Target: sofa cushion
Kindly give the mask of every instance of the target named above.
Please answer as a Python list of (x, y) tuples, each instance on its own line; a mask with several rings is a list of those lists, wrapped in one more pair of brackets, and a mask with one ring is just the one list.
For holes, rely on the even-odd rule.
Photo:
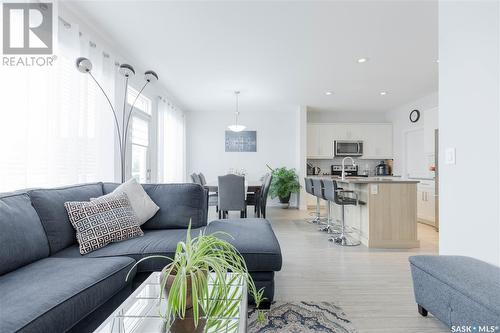
[(488, 309), (500, 317), (500, 302), (499, 298), (500, 292), (500, 268), (473, 258), (462, 256), (442, 256), (420, 255), (410, 257), (409, 260), (412, 265), (465, 296)]
[(133, 209), (126, 193), (122, 192), (115, 194), (104, 195), (90, 202), (66, 202), (64, 205), (67, 211), (70, 221), (76, 230), (76, 234), (81, 254), (86, 254), (114, 242), (122, 241), (143, 235), (137, 215)]
[(50, 189), (36, 189), (28, 192), (33, 206), (38, 214), (43, 226), (48, 239), (51, 254), (55, 253), (75, 243), (76, 239), (75, 232), (70, 222), (65, 208), (64, 203), (68, 201), (89, 201), (91, 197), (98, 197), (103, 195), (101, 182), (93, 184), (86, 184)]
[[(130, 201), (131, 205), (135, 212), (139, 220), (139, 224), (142, 225), (155, 215), (159, 208), (151, 199), (145, 191), (143, 187), (133, 178), (128, 181), (118, 186), (114, 191), (110, 193), (104, 196), (107, 196), (113, 195), (121, 192), (126, 193)], [(90, 199), (95, 201), (95, 198)]]
[(0, 275), (4, 274), (22, 266), (48, 256), (49, 252), (48, 241), (39, 218), (36, 212), (32, 207), (30, 199), (27, 194), (23, 193), (17, 194), (4, 194), (0, 196)]
[[(201, 185), (185, 183), (187, 184), (141, 184), (149, 196), (160, 209), (149, 221), (142, 225), (142, 229), (174, 229), (187, 228), (191, 219), (192, 228), (198, 228), (207, 225), (208, 199), (208, 193)], [(119, 186), (118, 184), (110, 183), (104, 183), (103, 188), (104, 194), (110, 193)]]
[(30, 264), (0, 277), (0, 321), (0, 332), (64, 332), (105, 302), (126, 286), (125, 278), (134, 263), (133, 259), (124, 257), (112, 258), (80, 258), (76, 259), (56, 258), (49, 257)]
[[(136, 238), (116, 243), (112, 243), (105, 247), (85, 255), (84, 258), (90, 258), (123, 256), (127, 256), (138, 260), (149, 255), (164, 255), (170, 257), (174, 256), (177, 243), (185, 238), (187, 229), (170, 229), (168, 230), (146, 230), (143, 237)], [(142, 262), (138, 266), (138, 272), (151, 272), (161, 270), (169, 261), (165, 259), (157, 258)], [(77, 246), (73, 246), (59, 252), (54, 256), (67, 258), (76, 257), (82, 257), (79, 253)], [(192, 237), (197, 236), (201, 229), (195, 229), (191, 231)]]
[(231, 237), (220, 236), (225, 239), (235, 246), (242, 255), (250, 272), (255, 272), (260, 271), (264, 272), (269, 271), (280, 271), (282, 264), (282, 257), (280, 247), (275, 235), (269, 222), (265, 219), (251, 218), (246, 219), (234, 219), (218, 220), (210, 222), (206, 229), (207, 233), (211, 233), (221, 231), (231, 235)]

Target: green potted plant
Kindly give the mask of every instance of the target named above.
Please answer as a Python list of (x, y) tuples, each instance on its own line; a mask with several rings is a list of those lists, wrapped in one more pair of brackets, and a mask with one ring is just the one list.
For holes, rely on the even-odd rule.
[(277, 168), (273, 169), (268, 166), (268, 167), (272, 172), (272, 180), (270, 190), (271, 199), (272, 198), (278, 197), (280, 202), (285, 204), (289, 203), (291, 193), (298, 193), (301, 187), (298, 178), (298, 176), (294, 169), (288, 169), (285, 167)]
[[(203, 332), (205, 325), (210, 327), (212, 318), (231, 317), (227, 315), (237, 310), (237, 304), (234, 300), (235, 288), (228, 288), (235, 279), (242, 278), (246, 280), (248, 291), (254, 299), (258, 313), (259, 320), (264, 320), (264, 313), (258, 308), (263, 299), (263, 288), (258, 291), (241, 255), (235, 247), (223, 239), (231, 236), (227, 233), (219, 232), (207, 234), (202, 230), (197, 237), (191, 238), (191, 222), (187, 231), (186, 240), (178, 243), (175, 254), (173, 258), (160, 255), (148, 256), (138, 261), (131, 269), (129, 273), (141, 262), (154, 258), (165, 258), (171, 262), (161, 271), (160, 284), (160, 302), (166, 301), (165, 313), (160, 314), (165, 321), (165, 330), (173, 332)], [(211, 323), (215, 326), (222, 326), (220, 320)]]

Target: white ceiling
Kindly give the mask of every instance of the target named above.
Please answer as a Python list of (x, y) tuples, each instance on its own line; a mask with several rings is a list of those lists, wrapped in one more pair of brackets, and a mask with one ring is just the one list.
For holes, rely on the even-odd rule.
[[(100, 30), (141, 65), (156, 70), (164, 87), (188, 110), (205, 111), (233, 110), (234, 106), (233, 90), (241, 90), (240, 105), (242, 110), (288, 110), (298, 105), (306, 105), (319, 110), (348, 111), (386, 111), (438, 89), (437, 1), (359, 1), (303, 2), (265, 1), (194, 2), (130, 1), (76, 1), (66, 5)], [(359, 65), (356, 60), (366, 56), (370, 61)], [(334, 95), (326, 96), (325, 91), (333, 91)], [(381, 96), (380, 91), (388, 91), (387, 96)]]

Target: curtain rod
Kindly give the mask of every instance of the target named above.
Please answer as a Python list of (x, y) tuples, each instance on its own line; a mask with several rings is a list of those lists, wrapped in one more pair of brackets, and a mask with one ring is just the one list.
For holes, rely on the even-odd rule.
[[(67, 21), (60, 16), (58, 16), (58, 18), (63, 24), (63, 25), (66, 29), (70, 29), (72, 26), (72, 24)], [(89, 46), (92, 48), (96, 48), (97, 46), (97, 44), (93, 41), (89, 40)], [(103, 51), (102, 53), (104, 58), (110, 58), (110, 54), (107, 52)], [(121, 64), (117, 61), (115, 61), (115, 66), (119, 66)], [(79, 33), (80, 38), (83, 34), (80, 30)]]

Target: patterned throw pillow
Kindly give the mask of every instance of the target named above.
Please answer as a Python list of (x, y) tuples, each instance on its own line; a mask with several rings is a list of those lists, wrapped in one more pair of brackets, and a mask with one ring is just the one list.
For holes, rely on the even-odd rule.
[(65, 202), (64, 205), (68, 213), (69, 219), (76, 231), (76, 235), (80, 248), (80, 254), (86, 254), (107, 245), (112, 242), (120, 241), (144, 235), (139, 226), (139, 222), (127, 196), (124, 192), (115, 195), (98, 198), (90, 202)]

